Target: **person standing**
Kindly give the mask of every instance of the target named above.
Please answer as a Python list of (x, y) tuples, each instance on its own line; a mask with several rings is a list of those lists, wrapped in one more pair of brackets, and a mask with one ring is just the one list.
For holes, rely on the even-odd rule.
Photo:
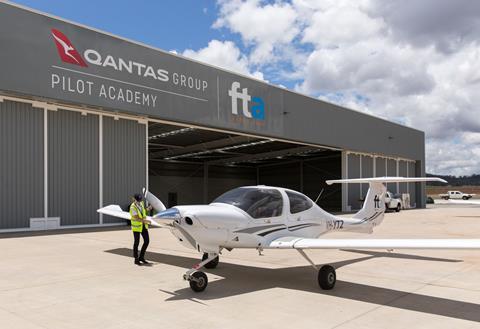
[[(147, 248), (149, 244), (149, 237), (148, 228), (149, 220), (147, 220), (147, 211), (151, 210), (152, 207), (145, 208), (145, 205), (143, 201), (143, 196), (140, 194), (135, 194), (132, 198), (132, 202), (130, 206), (131, 226), (134, 238), (133, 250), (134, 262), (136, 265), (149, 264), (145, 259), (145, 255)], [(140, 234), (144, 241), (139, 255), (138, 248), (140, 241)]]

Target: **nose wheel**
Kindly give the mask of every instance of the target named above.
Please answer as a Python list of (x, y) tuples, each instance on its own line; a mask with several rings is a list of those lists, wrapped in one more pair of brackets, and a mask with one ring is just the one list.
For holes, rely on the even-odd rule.
[[(214, 253), (205, 253), (202, 258), (202, 262), (193, 266), (193, 268), (189, 270), (183, 275), (183, 279), (189, 282), (191, 289), (195, 292), (201, 292), (205, 290), (208, 284), (208, 279), (207, 275), (203, 272), (199, 270), (203, 267), (209, 268), (213, 268), (217, 266), (219, 259), (218, 254)], [(214, 267), (209, 267), (206, 265), (210, 263), (214, 264)]]
[(205, 290), (208, 284), (208, 278), (207, 276), (204, 272), (198, 271), (192, 274), (189, 279), (189, 283), (192, 290), (196, 292), (201, 292)]

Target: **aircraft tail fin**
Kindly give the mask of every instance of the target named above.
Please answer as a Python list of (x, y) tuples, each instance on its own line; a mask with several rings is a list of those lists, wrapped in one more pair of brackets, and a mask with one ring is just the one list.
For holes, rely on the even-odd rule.
[(434, 181), (447, 183), (445, 180), (433, 177), (378, 177), (374, 178), (367, 178), (349, 179), (331, 180), (325, 181), (329, 185), (336, 183), (368, 183), (369, 187), (362, 209), (352, 217), (360, 221), (352, 223), (352, 225), (360, 225), (365, 227), (371, 231), (374, 227), (380, 225), (383, 220), (385, 211), (385, 200), (386, 188), (385, 183), (408, 182), (421, 182)]

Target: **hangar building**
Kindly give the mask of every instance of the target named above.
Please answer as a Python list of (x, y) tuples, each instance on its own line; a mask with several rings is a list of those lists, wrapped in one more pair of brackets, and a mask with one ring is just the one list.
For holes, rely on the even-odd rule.
[[(367, 189), (366, 185), (325, 186), (325, 179), (394, 175), (407, 176), (425, 176), (424, 132), (331, 104), (257, 80), (221, 69), (10, 3), (1, 2), (0, 7), (0, 205), (0, 232), (21, 230), (118, 225), (120, 221), (96, 213), (97, 208), (114, 203), (128, 206), (130, 196), (146, 186), (169, 206), (178, 204), (207, 203), (223, 192), (238, 186), (262, 184), (286, 187), (303, 192), (314, 200), (323, 189), (318, 205), (330, 211), (348, 211), (358, 209)], [(387, 186), (393, 193), (409, 193), (412, 207), (424, 207), (424, 184), (402, 183)]]

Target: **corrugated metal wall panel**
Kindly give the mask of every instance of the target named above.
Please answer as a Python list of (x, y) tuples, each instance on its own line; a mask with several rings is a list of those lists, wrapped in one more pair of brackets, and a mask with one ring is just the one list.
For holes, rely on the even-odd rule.
[[(387, 159), (387, 172), (386, 176), (397, 176), (397, 164), (396, 160), (391, 159)], [(397, 191), (397, 184), (395, 183), (388, 183), (387, 186), (387, 190), (395, 194), (395, 193), (399, 193)]]
[[(103, 199), (104, 205), (113, 204), (118, 204), (122, 207), (127, 207), (130, 203), (131, 196), (135, 193), (140, 193), (142, 189), (146, 184), (146, 124), (140, 124), (136, 121), (120, 119), (118, 120), (108, 117), (103, 117), (103, 174), (104, 178), (103, 183)], [(104, 223), (121, 222), (117, 219), (106, 216), (104, 216)]]
[[(399, 176), (402, 177), (407, 177), (407, 167), (408, 163), (405, 161), (399, 161)], [(407, 184), (409, 183), (400, 183), (399, 186), (400, 190), (399, 193), (407, 193)]]
[(30, 104), (9, 101), (0, 102), (0, 210), (0, 229), (28, 228), (30, 217), (44, 217), (44, 185), (43, 178), (44, 174), (43, 155), (43, 125), (44, 111), (39, 109), (33, 109)]
[[(410, 198), (411, 202), (411, 206), (413, 207), (417, 205), (416, 202), (416, 184), (419, 184), (417, 183), (408, 183), (409, 187)], [(411, 177), (416, 177), (416, 166), (415, 162), (408, 162), (408, 176)]]
[[(360, 200), (360, 184), (353, 183), (355, 184), (348, 184), (348, 205), (350, 205), (352, 210), (360, 209), (362, 204)], [(348, 178), (360, 178), (360, 155), (354, 154), (348, 154)]]
[[(373, 172), (373, 157), (369, 156), (364, 156), (363, 154), (362, 159), (362, 176), (363, 178), (367, 178), (374, 177)], [(360, 184), (361, 186), (362, 198), (365, 198), (369, 188), (369, 184)]]
[(48, 154), (49, 208), (48, 213), (49, 217), (61, 217), (61, 226), (68, 225), (99, 224), (99, 217), (97, 212), (99, 196), (99, 116), (90, 114), (84, 116), (78, 112), (60, 110), (56, 112), (49, 112), (48, 121)]
[(382, 177), (386, 176), (386, 159), (381, 157), (376, 157), (375, 159), (376, 163), (375, 170), (376, 168), (375, 176), (378, 177)]

